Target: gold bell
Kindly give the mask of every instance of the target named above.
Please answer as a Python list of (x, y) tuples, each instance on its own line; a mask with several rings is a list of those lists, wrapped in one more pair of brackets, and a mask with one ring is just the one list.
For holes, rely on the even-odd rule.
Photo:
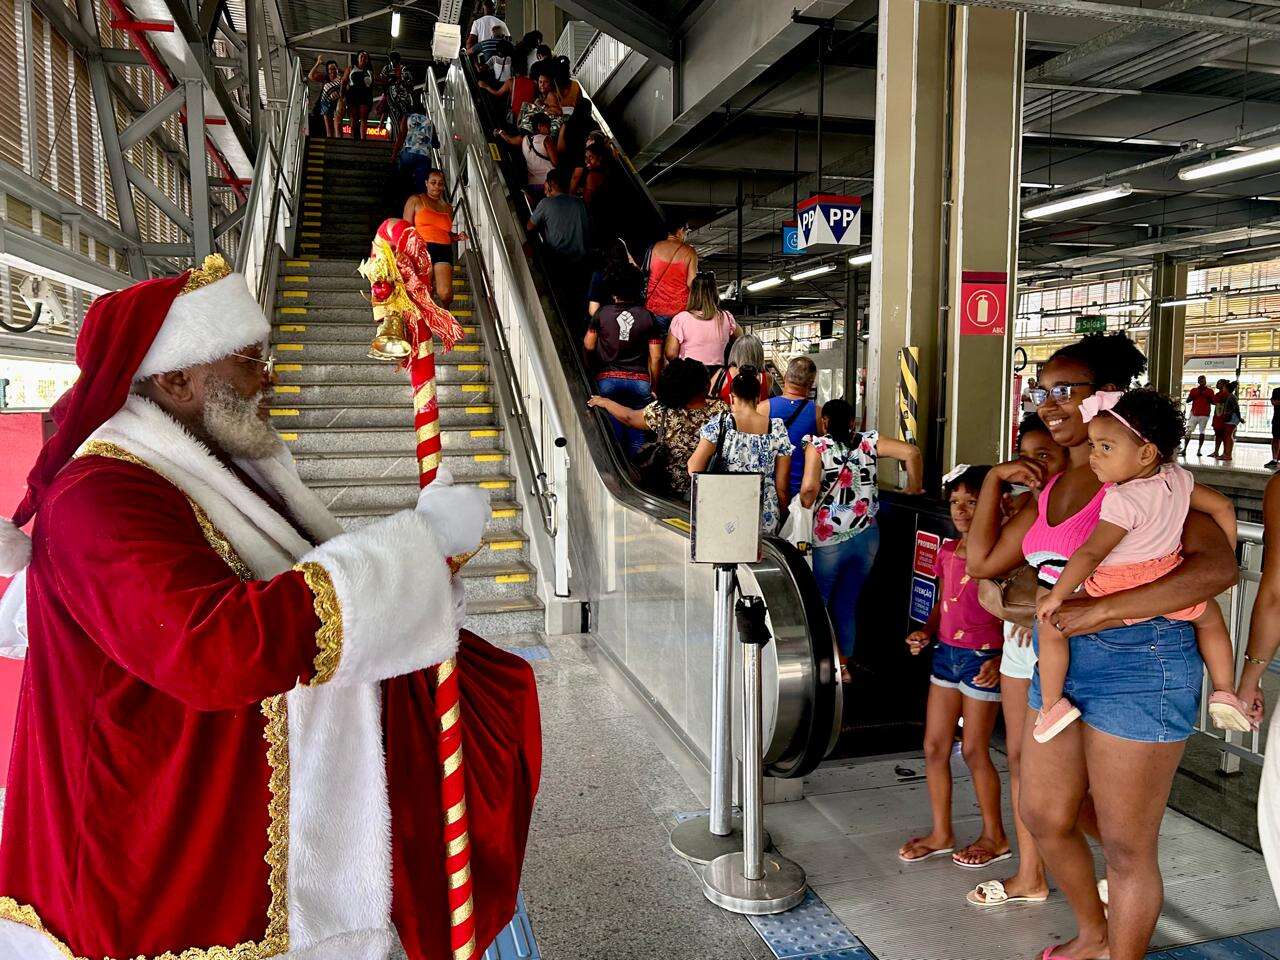
[(398, 361), (410, 355), (412, 348), (405, 335), (406, 331), (403, 317), (397, 313), (388, 313), (379, 324), (368, 355), (372, 359), (391, 361)]

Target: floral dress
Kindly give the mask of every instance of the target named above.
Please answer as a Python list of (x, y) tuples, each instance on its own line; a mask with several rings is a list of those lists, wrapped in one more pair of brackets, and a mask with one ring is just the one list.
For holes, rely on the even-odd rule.
[(647, 429), (655, 434), (658, 441), (666, 447), (669, 453), (667, 465), (671, 489), (678, 495), (689, 495), (690, 479), (687, 469), (688, 462), (697, 446), (701, 430), (711, 418), (719, 416), (729, 411), (727, 405), (718, 400), (711, 400), (701, 407), (672, 409), (663, 406), (656, 401), (645, 407), (643, 415)]
[(859, 442), (854, 450), (828, 436), (805, 436), (801, 445), (811, 446), (822, 456), (821, 494), (814, 517), (814, 547), (831, 546), (852, 538), (872, 525), (878, 509), (876, 431), (870, 431), (854, 438)]
[(759, 473), (765, 477), (762, 498), (762, 530), (766, 535), (777, 532), (781, 518), (775, 478), (775, 466), (778, 456), (790, 456), (794, 449), (783, 420), (779, 418), (771, 418), (769, 432), (762, 434), (745, 433), (737, 429), (732, 414), (727, 412), (709, 420), (701, 429), (700, 436), (714, 445), (718, 443), (722, 428), (726, 431), (722, 448), (723, 463), (719, 468), (730, 472)]

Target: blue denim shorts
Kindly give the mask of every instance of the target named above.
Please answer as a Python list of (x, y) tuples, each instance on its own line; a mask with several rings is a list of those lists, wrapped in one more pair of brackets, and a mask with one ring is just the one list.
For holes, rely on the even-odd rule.
[(1000, 650), (981, 650), (959, 647), (940, 641), (936, 646), (933, 657), (931, 682), (938, 686), (959, 690), (964, 696), (983, 701), (996, 702), (1000, 701), (999, 679), (998, 674), (992, 687), (979, 687), (973, 682), (984, 664), (1000, 654)]
[[(1095, 729), (1121, 739), (1143, 742), (1182, 742), (1192, 734), (1199, 710), (1204, 665), (1197, 647), (1193, 625), (1187, 621), (1172, 621), (1162, 617), (1089, 635), (1070, 637), (1070, 663), (1063, 694), (1079, 708), (1084, 722)], [(1038, 666), (1028, 694), (1029, 707), (1039, 710), (1042, 704)]]

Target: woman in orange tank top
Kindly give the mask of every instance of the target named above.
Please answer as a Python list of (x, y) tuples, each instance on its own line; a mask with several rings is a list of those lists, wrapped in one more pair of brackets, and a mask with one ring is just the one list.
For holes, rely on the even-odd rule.
[(468, 239), (465, 233), (453, 231), (453, 207), (444, 196), (445, 182), (443, 171), (433, 168), (426, 174), (424, 192), (410, 196), (404, 207), (403, 218), (411, 223), (421, 238), (425, 241), (432, 260), (436, 301), (447, 310), (453, 298), (453, 243)]

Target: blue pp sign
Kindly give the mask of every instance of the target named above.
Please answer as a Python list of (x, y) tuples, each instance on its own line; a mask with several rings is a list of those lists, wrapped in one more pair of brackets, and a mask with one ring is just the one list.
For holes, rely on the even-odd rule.
[(798, 246), (802, 250), (814, 245), (860, 246), (861, 242), (861, 202), (859, 197), (825, 194), (819, 194), (800, 202), (797, 207)]
[(794, 225), (784, 225), (782, 228), (782, 254), (795, 256), (799, 255), (803, 252), (799, 246), (798, 227)]
[(912, 582), (909, 615), (912, 621), (923, 623), (928, 621), (936, 599), (936, 584), (933, 580), (914, 575)]

